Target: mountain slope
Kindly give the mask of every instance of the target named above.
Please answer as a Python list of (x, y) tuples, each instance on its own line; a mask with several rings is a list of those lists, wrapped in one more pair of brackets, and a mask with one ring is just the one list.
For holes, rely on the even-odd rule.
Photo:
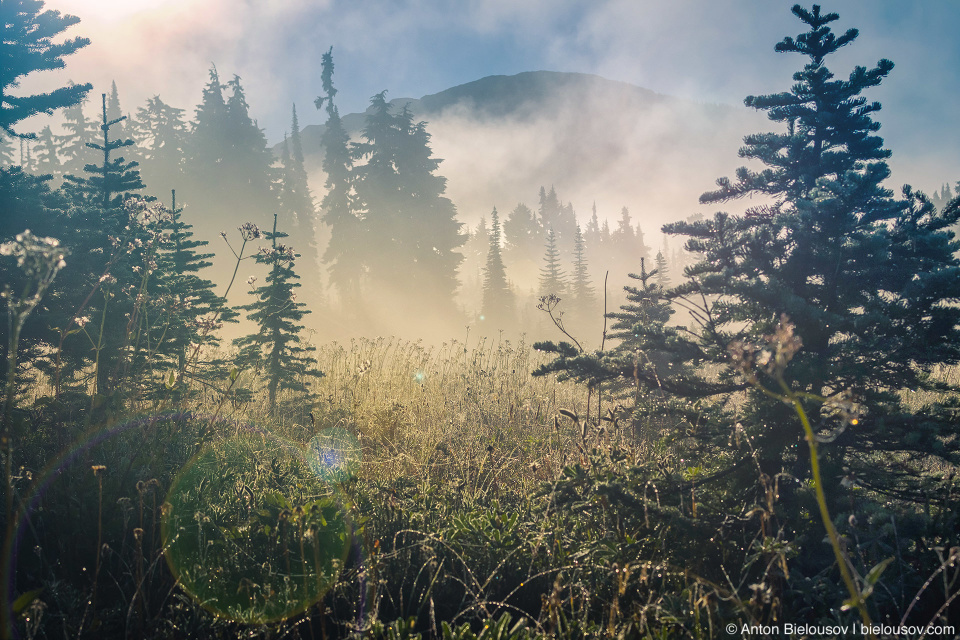
[[(436, 156), (444, 159), (439, 172), (448, 178), (448, 192), (465, 222), (471, 223), (497, 206), (505, 213), (522, 200), (535, 208), (540, 185), (554, 185), (564, 202), (572, 202), (582, 220), (596, 201), (600, 215), (614, 221), (624, 205), (648, 232), (657, 230), (662, 224), (694, 213), (698, 208), (697, 197), (721, 175), (730, 175), (739, 163), (736, 152), (744, 135), (766, 127), (763, 117), (742, 107), (700, 104), (655, 93), (647, 89), (586, 74), (537, 71), (508, 76), (490, 76), (417, 99), (399, 98), (390, 101), (397, 108), (407, 105), (418, 120), (426, 120)], [(322, 191), (320, 139), (324, 125), (310, 125), (301, 130), (307, 165), (315, 194)], [(344, 115), (344, 126), (356, 140), (364, 124), (364, 113)]]

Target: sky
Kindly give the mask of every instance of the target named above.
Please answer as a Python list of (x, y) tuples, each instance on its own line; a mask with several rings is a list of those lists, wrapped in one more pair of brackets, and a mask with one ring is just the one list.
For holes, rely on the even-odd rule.
[[(289, 129), (291, 104), (297, 104), (301, 126), (323, 123), (325, 117), (312, 106), (320, 90), (320, 56), (333, 46), (340, 113), (363, 111), (372, 95), (386, 89), (390, 98), (419, 97), (486, 76), (540, 70), (588, 72), (704, 103), (741, 104), (745, 95), (785, 91), (804, 60), (800, 56), (774, 53), (773, 47), (782, 37), (803, 31), (788, 2), (768, 0), (523, 0), (269, 0), (49, 0), (45, 6), (82, 18), (67, 34), (89, 37), (93, 43), (67, 59), (65, 70), (38, 74), (24, 86), (57, 86), (67, 80), (93, 83), (95, 93), (108, 92), (111, 80), (118, 83), (123, 109), (132, 112), (154, 94), (192, 114), (213, 63), (223, 77), (241, 76), (252, 114), (273, 144)], [(841, 15), (833, 30), (860, 29), (860, 39), (831, 58), (828, 67), (845, 76), (855, 64), (871, 67), (882, 57), (897, 64), (882, 86), (870, 91), (867, 98), (883, 103), (881, 133), (893, 153), (894, 183), (910, 182), (927, 190), (960, 180), (960, 37), (960, 3), (955, 0), (834, 0), (822, 6)], [(738, 163), (731, 149), (731, 172)]]

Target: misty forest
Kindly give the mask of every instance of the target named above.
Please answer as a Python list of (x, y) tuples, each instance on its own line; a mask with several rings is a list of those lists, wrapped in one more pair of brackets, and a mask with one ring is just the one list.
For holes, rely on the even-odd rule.
[[(570, 202), (568, 174), (526, 184), (524, 201), (500, 202), (496, 184), (472, 183), (483, 208), (453, 202), (432, 133), (431, 114), (470, 107), (492, 122), (517, 117), (516, 84), (541, 97), (572, 90), (583, 102), (614, 84), (596, 76), (548, 72), (491, 77), (413, 102), (374, 94), (365, 113), (340, 115), (333, 46), (319, 60), (315, 105), (289, 105), (289, 127), (281, 143), (269, 146), (238, 75), (212, 64), (194, 104), (175, 106), (157, 96), (130, 106), (119, 89), (78, 82), (40, 93), (20, 86), (89, 45), (80, 19), (35, 0), (1, 0), (0, 19), (0, 283), (5, 311), (2, 432), (3, 495), (2, 632), (4, 638), (473, 638), (960, 637), (960, 242), (960, 183), (894, 187), (872, 91), (887, 79), (894, 62), (834, 63), (838, 49), (854, 57), (863, 36), (817, 5), (793, 7), (794, 36), (770, 32), (768, 54), (793, 62), (779, 93), (747, 96), (744, 106), (686, 105), (638, 88), (622, 100), (675, 114), (692, 144), (715, 145), (722, 121), (759, 113), (760, 128), (723, 148), (728, 177), (684, 187), (689, 198), (662, 227), (644, 219), (644, 202)], [(681, 153), (658, 160), (685, 167)]]

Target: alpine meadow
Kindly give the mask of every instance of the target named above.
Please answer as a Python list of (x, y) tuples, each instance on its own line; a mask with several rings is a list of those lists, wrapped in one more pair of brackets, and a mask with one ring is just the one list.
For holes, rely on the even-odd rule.
[(422, 3), (186, 0), (0, 0), (0, 302), (5, 310), (0, 449), (3, 476), (0, 632), (3, 638), (525, 639), (960, 638), (960, 129), (956, 129), (960, 7), (945, 0), (792, 6), (736, 0), (655, 2)]

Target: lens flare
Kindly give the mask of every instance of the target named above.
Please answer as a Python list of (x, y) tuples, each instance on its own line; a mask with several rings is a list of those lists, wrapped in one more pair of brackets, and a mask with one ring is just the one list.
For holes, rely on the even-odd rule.
[(164, 505), (162, 532), (167, 562), (183, 589), (202, 606), (222, 617), (244, 623), (264, 623), (291, 618), (321, 599), (335, 582), (351, 546), (351, 528), (347, 515), (329, 485), (316, 478), (297, 446), (264, 432), (251, 432), (206, 447), (184, 467), (172, 485)]
[(359, 441), (350, 430), (342, 427), (334, 427), (323, 431), (311, 439), (307, 451), (307, 464), (314, 474), (322, 480), (333, 483), (345, 481), (354, 475), (359, 468), (362, 455)]

